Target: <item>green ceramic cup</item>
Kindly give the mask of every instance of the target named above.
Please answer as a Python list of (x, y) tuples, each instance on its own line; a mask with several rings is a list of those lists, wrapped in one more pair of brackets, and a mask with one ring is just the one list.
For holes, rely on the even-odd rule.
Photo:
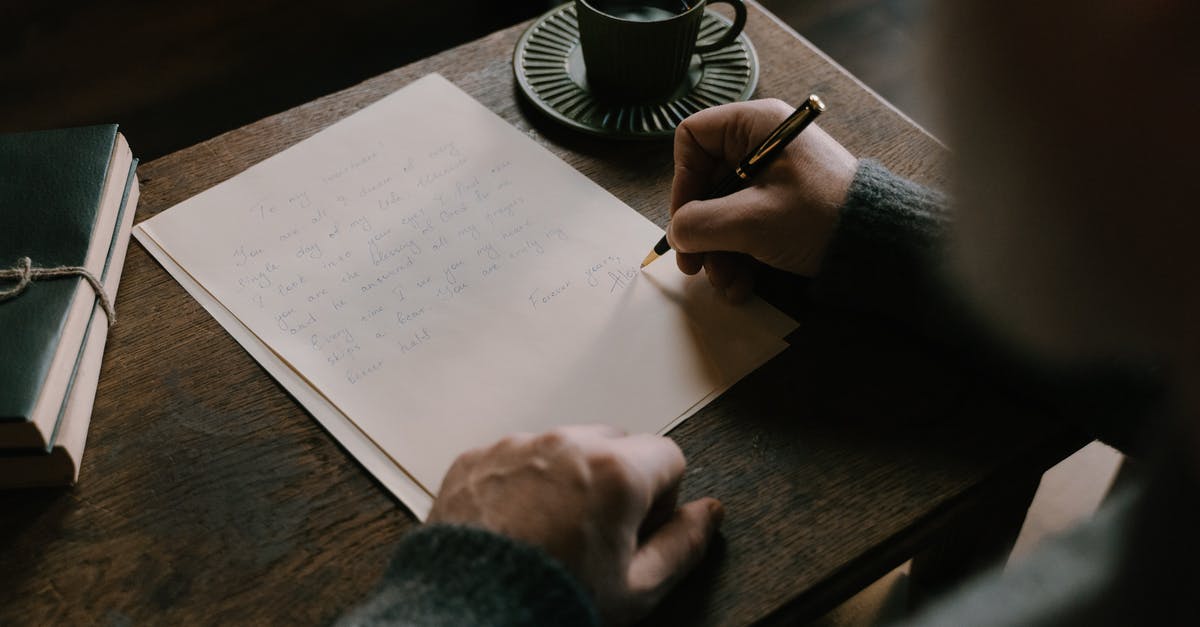
[(588, 89), (600, 98), (627, 104), (660, 102), (675, 93), (686, 78), (694, 54), (720, 49), (732, 43), (742, 30), (746, 19), (746, 8), (741, 0), (707, 0), (727, 3), (735, 9), (734, 23), (712, 41), (696, 42), (706, 5), (706, 0), (575, 0)]

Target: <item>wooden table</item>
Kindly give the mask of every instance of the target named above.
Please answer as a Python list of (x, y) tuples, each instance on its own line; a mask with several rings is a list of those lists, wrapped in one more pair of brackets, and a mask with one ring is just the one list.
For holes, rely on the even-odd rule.
[[(110, 335), (80, 484), (74, 489), (0, 493), (0, 624), (103, 623), (323, 623), (364, 597), (376, 582), (396, 541), (415, 524), (413, 518), (344, 451), (138, 245), (132, 245), (117, 305), (120, 320)], [(1045, 413), (1012, 400), (965, 365), (888, 325), (791, 303), (804, 322), (790, 349), (672, 433), (690, 459), (682, 496), (716, 495), (727, 504), (723, 536), (706, 562), (649, 622), (718, 625), (793, 621), (821, 614), (948, 532), (960, 532), (982, 504), (1017, 478), (1034, 477), (1081, 443), (1075, 434), (1039, 423)], [(665, 224), (671, 166), (670, 143), (617, 143), (582, 137), (554, 126), (520, 101), (512, 76), (510, 53), (525, 25), (518, 25), (143, 165), (138, 220), (146, 219), (266, 158), (429, 72), (439, 72), (652, 220)], [(944, 148), (761, 8), (752, 5), (747, 29), (763, 64), (757, 96), (798, 101), (810, 92), (819, 92), (831, 107), (820, 123), (855, 154), (877, 158), (900, 174), (937, 186)]]

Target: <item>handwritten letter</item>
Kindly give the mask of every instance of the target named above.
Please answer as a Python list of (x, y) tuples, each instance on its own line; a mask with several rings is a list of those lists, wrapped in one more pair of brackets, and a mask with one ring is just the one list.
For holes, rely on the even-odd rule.
[(658, 432), (676, 423), (783, 348), (781, 337), (795, 325), (762, 302), (737, 309), (709, 299), (711, 291), (678, 273), (668, 258), (639, 273), (638, 262), (663, 231), (436, 75), (429, 75), (281, 153), (139, 225), (138, 237), (187, 285), (193, 281), (304, 382), (336, 408), (428, 494), (435, 494), (446, 469), (459, 452), (516, 431), (538, 431), (564, 424), (604, 421), (634, 432)]

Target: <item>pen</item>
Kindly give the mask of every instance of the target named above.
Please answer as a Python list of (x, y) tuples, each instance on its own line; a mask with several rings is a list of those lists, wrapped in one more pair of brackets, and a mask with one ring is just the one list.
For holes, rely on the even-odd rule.
[[(823, 101), (815, 94), (810, 96), (734, 169), (721, 179), (712, 189), (706, 199), (723, 197), (738, 191), (754, 176), (767, 167), (801, 131), (809, 125), (825, 108)], [(641, 263), (642, 269), (668, 251), (670, 247), (665, 234)]]

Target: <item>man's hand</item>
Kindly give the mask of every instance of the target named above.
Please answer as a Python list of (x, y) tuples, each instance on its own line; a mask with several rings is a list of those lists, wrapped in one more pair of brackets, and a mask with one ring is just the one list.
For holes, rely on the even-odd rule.
[(591, 591), (607, 624), (627, 624), (645, 615), (677, 581), (701, 559), (723, 515), (721, 504), (713, 498), (700, 499), (676, 508), (677, 489), (685, 467), (683, 453), (670, 438), (648, 435), (626, 436), (614, 428), (602, 426), (577, 426), (558, 429), (541, 435), (514, 435), (486, 448), (470, 451), (460, 456), (448, 471), (427, 522), (473, 525), (541, 547), (564, 564)]
[(753, 180), (751, 186), (722, 199), (702, 200), (708, 190), (778, 126), (795, 109), (780, 100), (763, 100), (719, 106), (693, 114), (676, 129), (674, 149), (675, 166), (671, 200), (672, 221), (666, 234), (683, 273), (694, 274), (704, 267), (712, 284), (734, 301), (746, 298), (753, 288), (752, 259), (807, 277), (816, 273), (857, 167), (857, 159), (815, 124), (803, 131), (766, 170)]

